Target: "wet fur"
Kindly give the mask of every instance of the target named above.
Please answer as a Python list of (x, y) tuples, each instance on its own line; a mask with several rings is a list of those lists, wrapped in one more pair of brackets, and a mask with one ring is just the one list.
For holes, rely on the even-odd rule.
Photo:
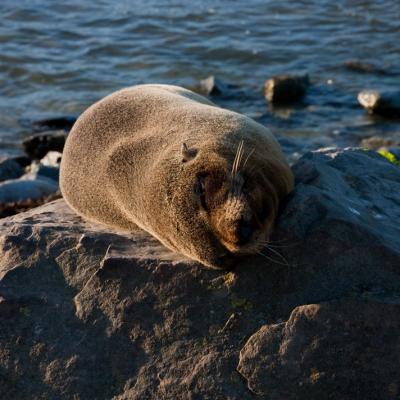
[[(168, 247), (210, 267), (226, 267), (237, 254), (256, 253), (263, 246), (273, 226), (280, 200), (293, 188), (293, 176), (276, 140), (266, 128), (247, 117), (218, 107), (203, 97), (182, 88), (166, 85), (140, 85), (116, 92), (96, 103), (83, 113), (74, 126), (66, 142), (61, 165), (60, 184), (63, 195), (69, 205), (80, 214), (89, 219), (128, 230), (138, 226), (152, 234)], [(238, 220), (254, 229), (250, 242), (241, 245), (238, 237)]]

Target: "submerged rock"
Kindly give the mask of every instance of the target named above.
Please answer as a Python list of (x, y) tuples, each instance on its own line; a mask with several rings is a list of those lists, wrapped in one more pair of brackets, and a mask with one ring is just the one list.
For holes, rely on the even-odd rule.
[(361, 105), (371, 114), (381, 115), (382, 116), (396, 118), (400, 118), (400, 91), (382, 92), (371, 90), (366, 90), (358, 93), (358, 100)]
[(372, 63), (356, 59), (352, 59), (354, 60), (348, 60), (344, 62), (344, 66), (348, 69), (355, 72), (364, 73), (370, 73), (380, 75), (393, 75), (391, 72)]
[(309, 85), (309, 79), (308, 75), (303, 76), (287, 75), (283, 75), (281, 76), (277, 76), (267, 80), (264, 85), (264, 94), (266, 99), (271, 103), (275, 105), (295, 103), (303, 99), (306, 93), (306, 90)]
[(1, 375), (0, 398), (179, 399), (213, 399), (252, 400), (256, 391), (259, 399), (321, 400), (327, 393), (334, 399), (396, 399), (400, 385), (398, 370), (399, 349), (398, 334), (400, 295), (400, 169), (374, 152), (358, 150), (325, 150), (307, 154), (294, 165), (296, 188), (281, 212), (270, 247), (262, 250), (263, 255), (242, 257), (232, 272), (210, 270), (166, 249), (153, 238), (140, 230), (127, 233), (86, 221), (75, 214), (60, 200), (0, 221), (0, 350)]
[(57, 133), (46, 133), (38, 134), (31, 136), (27, 138), (22, 142), (22, 146), (24, 150), (32, 159), (39, 160), (46, 156), (47, 152), (54, 151), (62, 153), (67, 135), (65, 132), (59, 132)]

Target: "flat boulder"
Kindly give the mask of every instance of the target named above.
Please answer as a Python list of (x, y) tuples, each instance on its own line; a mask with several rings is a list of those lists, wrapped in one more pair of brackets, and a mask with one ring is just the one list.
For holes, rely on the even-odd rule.
[[(293, 165), (297, 186), (281, 212), (271, 244), (259, 255), (242, 257), (233, 271), (210, 270), (166, 249), (157, 240), (140, 230), (130, 232), (116, 231), (83, 219), (70, 210), (62, 199), (0, 221), (0, 398), (188, 399), (321, 399), (327, 394), (334, 399), (358, 399), (356, 389), (367, 399), (376, 399), (375, 394), (380, 390), (381, 398), (396, 399), (400, 382), (397, 374), (399, 345), (397, 337), (400, 296), (400, 233), (399, 218), (400, 168), (375, 152), (331, 149), (307, 154)], [(283, 382), (286, 365), (289, 382)]]

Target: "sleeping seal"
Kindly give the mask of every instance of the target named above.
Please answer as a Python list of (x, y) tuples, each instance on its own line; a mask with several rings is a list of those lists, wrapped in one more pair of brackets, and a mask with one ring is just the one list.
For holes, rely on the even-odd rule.
[(70, 133), (66, 142), (61, 164), (60, 183), (62, 193), (66, 201), (76, 212), (89, 219), (115, 227), (130, 230), (139, 227), (148, 232), (169, 248), (212, 268), (225, 268), (230, 266), (236, 255), (251, 254), (260, 250), (268, 240), (281, 200), (293, 188), (293, 176), (276, 140), (267, 129), (246, 116), (218, 107), (207, 99), (188, 90), (175, 86), (150, 84), (130, 87), (111, 94), (93, 105), (80, 116)]

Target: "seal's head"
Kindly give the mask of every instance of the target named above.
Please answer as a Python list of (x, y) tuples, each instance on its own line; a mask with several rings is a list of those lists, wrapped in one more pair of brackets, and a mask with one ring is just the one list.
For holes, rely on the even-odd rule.
[(232, 152), (232, 144), (225, 149), (220, 148), (216, 151), (200, 152), (182, 144), (180, 180), (174, 180), (174, 185), (179, 185), (179, 190), (172, 190), (168, 206), (170, 215), (174, 215), (173, 234), (175, 248), (206, 265), (215, 268), (230, 268), (238, 255), (257, 253), (267, 242), (277, 215), (279, 202), (290, 190), (292, 185), (292, 176), (289, 168), (282, 158), (271, 155), (260, 154), (256, 148), (246, 151), (242, 140), (238, 142), (236, 152)]

